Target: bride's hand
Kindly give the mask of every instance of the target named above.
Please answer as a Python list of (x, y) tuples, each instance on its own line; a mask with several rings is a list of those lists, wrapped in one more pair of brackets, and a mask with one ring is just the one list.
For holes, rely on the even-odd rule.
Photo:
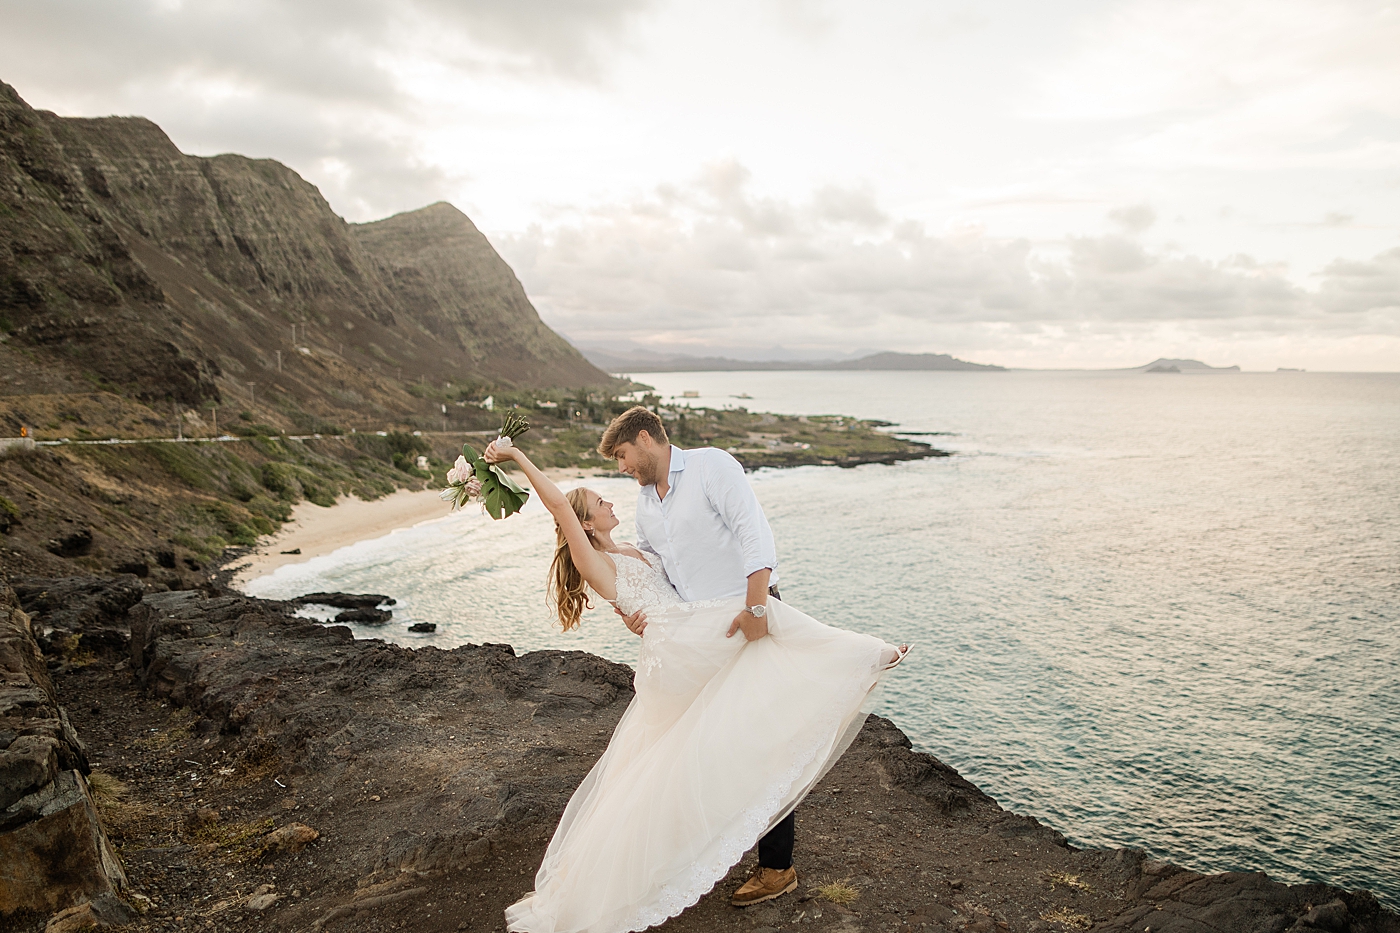
[(494, 439), (487, 447), (483, 454), (483, 458), (490, 464), (495, 464), (509, 460), (512, 461), (516, 459), (517, 448), (513, 446), (504, 448), (498, 447)]

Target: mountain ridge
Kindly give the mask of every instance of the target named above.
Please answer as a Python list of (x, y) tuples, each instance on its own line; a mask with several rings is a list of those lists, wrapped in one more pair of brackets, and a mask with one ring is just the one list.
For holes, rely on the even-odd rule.
[(70, 118), (30, 108), (9, 85), (0, 84), (0, 358), (14, 374), (0, 383), (0, 395), (103, 389), (148, 403), (166, 400), (191, 407), (258, 395), (245, 384), (263, 384), (271, 407), (264, 420), (283, 425), (292, 409), (331, 419), (359, 413), (388, 421), (418, 414), (427, 406), (407, 390), (414, 382), (475, 383), (513, 388), (610, 386), (616, 383), (542, 323), (513, 272), (465, 215), (442, 202), (369, 224), (349, 224), (334, 212), (316, 187), (279, 162), (231, 154), (203, 157), (183, 154), (156, 124), (142, 117)]
[(910, 354), (886, 351), (872, 353), (856, 359), (840, 360), (791, 361), (787, 360), (752, 361), (718, 357), (693, 357), (681, 356), (649, 358), (642, 356), (621, 356), (596, 348), (583, 349), (585, 356), (596, 366), (610, 372), (629, 372), (772, 371), (1004, 371), (1006, 367), (964, 361), (946, 354)]

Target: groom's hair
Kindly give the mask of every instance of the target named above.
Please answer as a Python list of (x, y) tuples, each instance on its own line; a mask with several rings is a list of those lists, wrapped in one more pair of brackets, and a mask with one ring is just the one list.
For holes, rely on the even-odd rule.
[(659, 416), (648, 408), (641, 406), (634, 406), (613, 419), (604, 432), (597, 450), (606, 459), (614, 459), (616, 455), (616, 448), (623, 443), (635, 442), (640, 432), (645, 431), (656, 443), (667, 444), (669, 440), (664, 426)]

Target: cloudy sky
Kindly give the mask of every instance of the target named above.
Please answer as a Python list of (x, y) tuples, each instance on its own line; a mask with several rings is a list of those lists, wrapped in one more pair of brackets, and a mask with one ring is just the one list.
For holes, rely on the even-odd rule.
[(732, 0), (0, 0), (0, 76), (32, 104), (68, 115), (142, 114), (158, 122), (187, 153), (235, 152), (281, 159), (312, 180), (347, 219), (368, 220), (447, 199), (468, 213), (514, 266), (545, 319), (580, 345), (749, 356), (829, 356), (867, 349), (943, 352), (1011, 366), (1126, 366), (1166, 354), (1258, 369), (1400, 370), (1400, 4), (1357, 0), (1080, 0), (1003, 2)]

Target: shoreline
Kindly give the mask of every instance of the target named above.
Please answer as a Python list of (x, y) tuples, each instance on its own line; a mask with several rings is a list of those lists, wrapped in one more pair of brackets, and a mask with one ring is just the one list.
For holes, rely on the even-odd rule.
[[(446, 518), (451, 514), (450, 505), (439, 497), (437, 487), (419, 490), (402, 489), (378, 499), (366, 501), (353, 496), (341, 496), (332, 507), (319, 506), (304, 500), (293, 506), (291, 519), (272, 535), (262, 537), (253, 548), (240, 554), (226, 564), (226, 587), (241, 592), (250, 581), (272, 573), (282, 566), (307, 562), (358, 542), (382, 537), (395, 531)], [(587, 469), (551, 469), (544, 472), (553, 482), (561, 483), (609, 474)]]

